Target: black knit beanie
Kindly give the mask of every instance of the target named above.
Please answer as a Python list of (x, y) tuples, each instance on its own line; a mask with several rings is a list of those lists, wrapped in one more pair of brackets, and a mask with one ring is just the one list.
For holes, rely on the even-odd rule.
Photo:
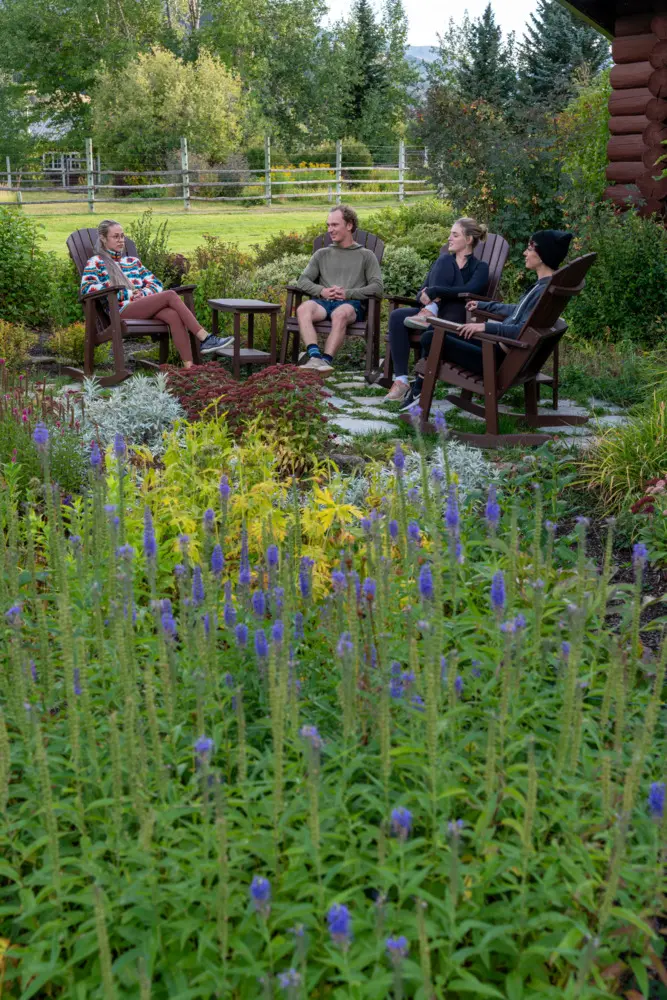
[(554, 270), (558, 269), (566, 258), (573, 235), (572, 233), (556, 230), (542, 230), (534, 233), (531, 238), (541, 259), (546, 266)]

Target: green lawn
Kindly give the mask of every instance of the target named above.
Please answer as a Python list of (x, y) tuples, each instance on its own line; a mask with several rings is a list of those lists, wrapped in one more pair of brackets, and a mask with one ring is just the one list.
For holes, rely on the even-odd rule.
[[(301, 230), (318, 221), (322, 221), (323, 229), (329, 205), (325, 203), (305, 206), (245, 207), (194, 207), (187, 213), (179, 202), (166, 204), (152, 203), (154, 215), (160, 223), (165, 216), (169, 217), (171, 250), (189, 254), (202, 240), (202, 234), (207, 233), (237, 244), (243, 249), (248, 249), (254, 244), (261, 244), (270, 236), (281, 231)], [(66, 255), (65, 241), (71, 232), (79, 228), (96, 225), (103, 218), (115, 218), (125, 227), (146, 209), (146, 202), (124, 205), (97, 202), (95, 213), (91, 215), (86, 211), (71, 211), (86, 206), (74, 206), (64, 203), (55, 205), (37, 206), (25, 205), (23, 211), (39, 221), (44, 228), (45, 249)], [(379, 199), (374, 205), (354, 205), (359, 210), (374, 210), (388, 201)]]

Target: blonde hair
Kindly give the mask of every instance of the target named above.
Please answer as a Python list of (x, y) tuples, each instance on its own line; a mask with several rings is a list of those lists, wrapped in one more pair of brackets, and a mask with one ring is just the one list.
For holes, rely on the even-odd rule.
[(110, 281), (113, 286), (125, 287), (129, 289), (134, 287), (119, 265), (110, 255), (103, 240), (105, 241), (109, 231), (112, 227), (120, 224), (113, 220), (102, 220), (98, 225), (98, 236), (95, 242), (94, 248), (95, 252), (104, 262)]
[(488, 233), (488, 227), (482, 223), (478, 223), (475, 219), (468, 217), (463, 217), (457, 220), (455, 224), (461, 227), (467, 239), (472, 237), (473, 243), (473, 249), (481, 242), (485, 241)]

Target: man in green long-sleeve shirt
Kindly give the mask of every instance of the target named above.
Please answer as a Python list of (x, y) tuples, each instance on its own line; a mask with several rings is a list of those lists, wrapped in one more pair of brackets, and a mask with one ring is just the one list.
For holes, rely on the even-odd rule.
[[(348, 206), (340, 205), (328, 215), (327, 229), (332, 241), (330, 245), (316, 251), (297, 282), (297, 286), (312, 297), (298, 306), (297, 313), (300, 334), (309, 359), (303, 367), (320, 371), (326, 376), (333, 371), (332, 360), (345, 338), (347, 328), (351, 323), (365, 319), (368, 297), (382, 295), (383, 287), (380, 266), (374, 253), (356, 243), (352, 237), (359, 225), (356, 212)], [(314, 324), (327, 318), (331, 319), (331, 330), (322, 352), (319, 348)]]

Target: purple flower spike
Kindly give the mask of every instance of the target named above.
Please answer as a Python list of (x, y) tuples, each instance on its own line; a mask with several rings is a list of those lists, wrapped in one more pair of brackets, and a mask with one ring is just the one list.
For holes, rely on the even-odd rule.
[(16, 628), (20, 628), (21, 622), (22, 605), (20, 603), (16, 603), (5, 612), (5, 618), (8, 624), (9, 625)]
[(102, 456), (98, 445), (96, 441), (93, 441), (91, 445), (90, 456), (90, 465), (95, 470), (99, 470), (102, 463)]
[(413, 520), (409, 522), (407, 530), (407, 534), (409, 541), (415, 544), (415, 545), (419, 545), (420, 540), (421, 536), (419, 525), (416, 521)]
[(273, 624), (271, 632), (271, 636), (272, 642), (278, 645), (282, 643), (284, 636), (284, 626), (282, 620), (276, 620)]
[(268, 655), (268, 645), (266, 635), (263, 629), (257, 629), (255, 633), (255, 651), (258, 658), (263, 659)]
[(192, 600), (195, 605), (201, 605), (205, 599), (205, 595), (201, 567), (197, 565), (193, 569), (192, 586)]
[(190, 540), (189, 536), (187, 534), (179, 535), (178, 541), (180, 550), (183, 556), (187, 556), (189, 550)]
[(177, 632), (177, 625), (172, 613), (171, 610), (164, 610), (161, 615), (161, 623), (166, 639), (174, 639)]
[(340, 637), (337, 646), (337, 655), (341, 659), (353, 651), (353, 643), (349, 632), (343, 632)]
[(445, 521), (447, 529), (454, 537), (458, 534), (460, 521), (457, 497), (456, 486), (452, 483), (449, 488), (447, 506), (445, 516)]
[(264, 618), (266, 611), (266, 598), (263, 590), (259, 590), (254, 592), (253, 592), (251, 601), (254, 614), (259, 618)]
[(223, 474), (221, 477), (219, 485), (219, 492), (223, 508), (226, 508), (231, 492), (231, 487), (230, 487), (227, 475)]
[(639, 570), (643, 570), (644, 567), (648, 558), (648, 551), (647, 547), (642, 541), (633, 545), (633, 565), (636, 571)]
[(214, 741), (209, 737), (202, 735), (197, 740), (194, 745), (194, 749), (197, 755), (203, 760), (208, 760), (214, 749)]
[(457, 696), (461, 696), (463, 692), (464, 684), (462, 676), (457, 676), (454, 685)]
[(393, 964), (398, 965), (407, 955), (409, 949), (409, 945), (406, 937), (402, 935), (395, 938), (390, 937), (386, 939), (386, 947), (387, 953)]
[(465, 822), (461, 819), (456, 820), (448, 822), (448, 830), (449, 834), (453, 839), (457, 839), (460, 837), (461, 833), (465, 826)]
[(444, 415), (440, 410), (436, 410), (434, 416), (433, 420), (436, 431), (440, 434), (444, 435), (447, 429), (447, 424)]
[(302, 597), (305, 599), (309, 598), (311, 593), (311, 586), (312, 568), (314, 565), (314, 560), (306, 556), (303, 556), (300, 563), (299, 576), (299, 585)]
[(399, 476), (403, 474), (405, 467), (405, 456), (400, 444), (397, 444), (394, 453), (393, 460), (396, 471)]
[(433, 578), (430, 564), (424, 564), (421, 568), (419, 578), (419, 586), (420, 594), (423, 600), (432, 600), (434, 593)]
[(217, 543), (213, 549), (211, 555), (211, 573), (218, 578), (221, 576), (224, 568), (225, 561), (221, 546)]
[(505, 603), (505, 586), (504, 575), (502, 571), (498, 570), (494, 575), (492, 579), (491, 590), (490, 594), (492, 607), (496, 612), (500, 612), (504, 609)]
[(157, 547), (152, 516), (149, 508), (145, 506), (144, 513), (144, 537), (143, 541), (144, 553), (147, 560), (155, 560), (157, 553)]
[(236, 611), (232, 603), (227, 602), (224, 607), (224, 620), (226, 627), (231, 629), (234, 625), (236, 621)]
[(114, 444), (113, 446), (114, 454), (119, 461), (121, 461), (125, 458), (127, 451), (125, 440), (121, 433), (117, 433), (114, 438)]
[(268, 917), (270, 912), (271, 888), (269, 880), (260, 876), (255, 875), (253, 878), (250, 888), (250, 896), (256, 911), (264, 918)]
[(331, 576), (332, 582), (335, 593), (339, 594), (343, 593), (346, 587), (346, 576), (344, 572), (340, 570), (333, 570)]
[(75, 695), (79, 696), (82, 694), (82, 690), (80, 680), (80, 668), (75, 668), (73, 672), (73, 688)]
[(352, 935), (350, 914), (348, 909), (344, 904), (334, 903), (330, 908), (327, 914), (327, 920), (331, 937), (334, 943), (339, 946), (344, 950), (348, 948)]
[(375, 599), (376, 593), (376, 581), (369, 577), (364, 580), (363, 587), (363, 595), (370, 604)]
[(215, 512), (209, 507), (203, 514), (203, 523), (205, 530), (209, 532), (213, 532), (215, 528)]
[(242, 649), (246, 646), (248, 638), (248, 629), (246, 625), (240, 622), (235, 629), (235, 635), (237, 646)]
[(487, 503), (485, 509), (485, 517), (489, 528), (493, 531), (497, 530), (499, 524), (501, 513), (497, 500), (496, 489), (494, 485), (489, 486)]
[(272, 568), (278, 566), (279, 556), (279, 551), (277, 546), (274, 544), (268, 547), (266, 555), (267, 561), (268, 566)]
[(648, 797), (648, 804), (651, 815), (655, 820), (660, 820), (664, 817), (665, 799), (665, 789), (666, 787), (664, 782), (655, 782), (651, 784)]
[(323, 741), (316, 727), (309, 725), (305, 725), (300, 730), (300, 735), (310, 746), (314, 750), (320, 751), (323, 745)]
[(395, 700), (401, 699), (403, 694), (403, 684), (400, 677), (391, 677), (389, 685), (389, 693), (391, 698)]
[(412, 827), (412, 813), (406, 807), (400, 806), (392, 810), (391, 815), (391, 825), (392, 831), (400, 840), (405, 841), (409, 837)]
[(302, 977), (293, 967), (284, 972), (278, 974), (278, 982), (281, 990), (296, 994), (294, 991), (298, 990), (302, 983)]
[(304, 636), (304, 615), (300, 612), (296, 612), (294, 618), (294, 641), (297, 642), (303, 640)]
[(44, 423), (40, 421), (36, 426), (33, 433), (33, 440), (39, 451), (45, 451), (48, 445), (49, 439), (49, 433), (48, 429)]
[(399, 534), (399, 526), (396, 520), (393, 519), (389, 521), (388, 527), (390, 536), (393, 542), (396, 542)]

